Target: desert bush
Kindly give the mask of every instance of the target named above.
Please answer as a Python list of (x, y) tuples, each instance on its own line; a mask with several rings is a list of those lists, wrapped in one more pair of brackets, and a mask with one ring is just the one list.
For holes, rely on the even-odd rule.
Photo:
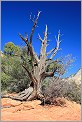
[(42, 86), (42, 91), (46, 99), (46, 101), (52, 100), (53, 101), (52, 97), (53, 98), (64, 97), (70, 100), (74, 101), (78, 103), (81, 103), (81, 85), (77, 85), (74, 80), (71, 79), (70, 81), (66, 79), (63, 79), (56, 77), (52, 78), (48, 78), (43, 81)]
[(67, 97), (67, 99), (74, 101), (81, 104), (81, 84), (79, 84), (77, 85), (74, 80), (71, 80), (70, 79), (68, 88), (65, 94), (64, 93), (64, 97)]
[[(48, 78), (46, 82), (48, 82), (48, 83), (46, 83), (47, 84), (47, 86), (44, 85), (45, 84), (45, 81), (43, 82), (43, 84), (42, 84), (42, 91), (43, 91), (43, 93), (44, 95), (52, 98), (52, 97), (62, 97), (64, 95), (64, 92), (66, 91), (66, 87), (63, 89), (64, 86), (65, 84), (65, 82), (62, 82), (61, 79), (59, 79), (58, 77), (55, 77), (55, 78)], [(46, 80), (46, 79), (45, 80)]]

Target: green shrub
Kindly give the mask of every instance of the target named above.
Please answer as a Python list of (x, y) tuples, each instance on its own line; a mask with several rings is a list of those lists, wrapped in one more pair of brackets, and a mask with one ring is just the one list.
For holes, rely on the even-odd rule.
[(11, 77), (6, 74), (3, 72), (1, 74), (1, 90), (6, 90), (11, 80)]
[(8, 92), (12, 92), (10, 93), (15, 92), (17, 93), (22, 91), (28, 88), (29, 80), (21, 79), (19, 82), (16, 78), (15, 80), (12, 80), (10, 85), (9, 83), (9, 86), (7, 88)]
[[(2, 74), (1, 78), (2, 86), (2, 90), (6, 90), (5, 89), (9, 92), (19, 92), (25, 90), (28, 86), (29, 83), (28, 76), (26, 73), (25, 69), (22, 67), (22, 63), (20, 55), (16, 56), (14, 55), (17, 55), (20, 51), (21, 54), (21, 51), (19, 49), (19, 47), (10, 42), (9, 43), (5, 45), (4, 50), (5, 54), (4, 55), (1, 59), (1, 66)], [(31, 62), (31, 60), (27, 55), (26, 60), (27, 61)], [(26, 52), (25, 53), (26, 55)]]

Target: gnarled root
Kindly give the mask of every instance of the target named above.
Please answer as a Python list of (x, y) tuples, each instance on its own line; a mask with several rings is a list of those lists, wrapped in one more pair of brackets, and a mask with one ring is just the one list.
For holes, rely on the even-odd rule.
[(32, 93), (33, 92), (33, 88), (31, 87), (29, 87), (29, 88), (20, 93), (16, 96), (4, 96), (4, 95), (0, 97), (5, 98), (10, 98), (14, 100), (19, 100), (20, 101), (27, 100)]
[(43, 95), (39, 92), (37, 94), (37, 91), (32, 88), (34, 87), (29, 87), (29, 88), (25, 90), (20, 93), (17, 94), (17, 96), (2, 96), (2, 98), (10, 98), (14, 100), (23, 101), (30, 101), (35, 99), (39, 99), (44, 103), (45, 103), (45, 99)]

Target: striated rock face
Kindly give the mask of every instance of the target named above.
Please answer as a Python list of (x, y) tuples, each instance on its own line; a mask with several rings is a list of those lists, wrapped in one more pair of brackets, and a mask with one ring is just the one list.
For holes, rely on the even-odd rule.
[(81, 68), (76, 74), (72, 75), (68, 78), (66, 79), (69, 80), (74, 80), (77, 85), (81, 84)]
[(74, 76), (73, 79), (77, 82), (75, 83), (79, 83), (80, 85), (81, 81), (81, 68)]

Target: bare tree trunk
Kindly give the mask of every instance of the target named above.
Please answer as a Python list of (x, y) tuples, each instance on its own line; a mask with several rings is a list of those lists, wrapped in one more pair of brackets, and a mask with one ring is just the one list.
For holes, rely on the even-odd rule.
[[(39, 37), (38, 38), (41, 42), (41, 44), (40, 57), (38, 57), (34, 50), (32, 46), (32, 40), (35, 29), (37, 26), (39, 16), (41, 12), (39, 11), (35, 20), (31, 18), (31, 15), (30, 18), (34, 24), (33, 25), (32, 30), (30, 36), (30, 41), (28, 40), (28, 36), (25, 37), (27, 38), (22, 37), (22, 36), (20, 33), (19, 35), (22, 40), (26, 43), (28, 51), (27, 49), (27, 55), (30, 55), (32, 59), (32, 68), (33, 68), (31, 72), (28, 64), (27, 64), (24, 56), (22, 55), (21, 54), (21, 58), (23, 61), (23, 65), (22, 65), (25, 70), (28, 74), (30, 80), (33, 84), (33, 89), (30, 90), (30, 89), (31, 88), (27, 89), (27, 93), (26, 91), (21, 93), (20, 95), (19, 93), (17, 97), (11, 97), (12, 99), (23, 100), (28, 100), (26, 101), (32, 100), (38, 98), (42, 100), (44, 99), (44, 97), (41, 92), (41, 80), (42, 82), (45, 77), (49, 77), (53, 76), (55, 71), (57, 70), (55, 68), (53, 72), (46, 72), (46, 66), (47, 68), (46, 62), (47, 56), (51, 54), (52, 53), (53, 53), (50, 58), (50, 62), (52, 59), (56, 54), (59, 49), (60, 39), (60, 30), (58, 34), (58, 39), (56, 39), (57, 43), (57, 46), (51, 50), (50, 50), (47, 54), (46, 49), (48, 45), (48, 39), (47, 41), (48, 33), (48, 28), (46, 24), (46, 28), (44, 34), (44, 39), (41, 38), (39, 34), (38, 35)], [(50, 64), (48, 61), (48, 65)]]

